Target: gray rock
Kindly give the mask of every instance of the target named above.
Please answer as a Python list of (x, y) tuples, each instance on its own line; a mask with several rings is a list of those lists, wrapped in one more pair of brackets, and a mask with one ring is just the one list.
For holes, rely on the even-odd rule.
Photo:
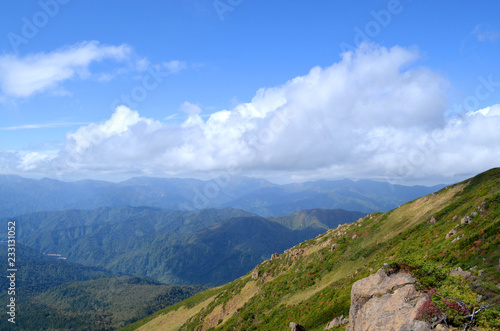
[(450, 272), (450, 275), (453, 276), (459, 276), (465, 280), (471, 279), (472, 275), (470, 271), (464, 271), (459, 267)]
[(459, 232), (455, 229), (453, 229), (446, 235), (445, 239), (449, 239), (457, 234)]
[(403, 325), (399, 331), (427, 331), (431, 330), (431, 329), (428, 323), (421, 321), (417, 320), (413, 320), (415, 321), (408, 322)]
[(292, 331), (306, 331), (305, 327), (296, 323), (292, 322), (290, 322), (289, 327), (291, 330)]
[(428, 298), (424, 293), (418, 292), (415, 288), (415, 280), (410, 274), (402, 272), (389, 275), (381, 268), (377, 273), (354, 283), (351, 292), (351, 305), (350, 310), (348, 331), (379, 330), (379, 331), (392, 330), (430, 330), (430, 325), (421, 321), (414, 321), (417, 314), (418, 310)]
[(471, 217), (470, 216), (466, 216), (461, 219), (461, 223), (462, 225), (466, 224), (470, 224), (472, 221)]
[(341, 317), (335, 318), (331, 321), (329, 322), (325, 328), (325, 330), (329, 330), (340, 325), (342, 325), (348, 323), (349, 319), (348, 318), (344, 318), (343, 314)]

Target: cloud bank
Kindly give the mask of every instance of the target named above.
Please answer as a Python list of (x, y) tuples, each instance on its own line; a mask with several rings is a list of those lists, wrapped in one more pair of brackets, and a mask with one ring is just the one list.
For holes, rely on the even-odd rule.
[(89, 65), (94, 62), (110, 59), (117, 61), (122, 61), (128, 58), (132, 51), (130, 47), (126, 45), (115, 46), (101, 45), (95, 41), (81, 43), (48, 53), (41, 53), (29, 55), (25, 57), (19, 57), (16, 55), (4, 55), (0, 56), (0, 87), (3, 94), (10, 97), (28, 97), (36, 93), (56, 89), (61, 82), (68, 80), (76, 76), (83, 79), (90, 77)]
[(387, 48), (365, 44), (353, 52), (344, 53), (340, 61), (326, 68), (314, 67), (305, 75), (294, 78), (280, 86), (260, 89), (250, 102), (241, 104), (232, 109), (214, 112), (207, 118), (201, 117), (201, 108), (186, 101), (181, 108), (188, 118), (179, 124), (141, 117), (138, 111), (122, 106), (117, 107), (115, 113), (105, 122), (86, 125), (67, 135), (63, 148), (53, 153), (13, 152), (0, 154), (1, 171), (18, 173), (23, 171), (51, 176), (110, 177), (115, 175), (188, 176), (203, 174), (238, 173), (272, 178), (285, 176), (291, 180), (346, 177), (357, 178), (376, 178), (398, 182), (436, 179), (437, 183), (463, 175), (473, 174), (500, 165), (500, 105), (465, 113), (460, 117), (450, 120), (445, 117), (448, 101), (446, 94), (449, 84), (443, 77), (429, 69), (414, 65), (420, 56), (418, 50), (399, 47)]

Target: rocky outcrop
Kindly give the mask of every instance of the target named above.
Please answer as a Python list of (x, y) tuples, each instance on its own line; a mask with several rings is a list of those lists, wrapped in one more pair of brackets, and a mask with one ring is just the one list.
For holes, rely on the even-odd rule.
[(306, 331), (305, 327), (296, 323), (292, 322), (290, 322), (289, 327), (291, 330), (292, 331)]
[(453, 276), (460, 276), (462, 279), (467, 280), (471, 280), (472, 278), (472, 273), (469, 271), (465, 271), (458, 267), (450, 272), (450, 275)]
[(456, 235), (459, 232), (455, 229), (452, 229), (452, 231), (451, 229), (445, 237), (446, 241), (447, 240)]
[(467, 224), (473, 223), (472, 222), (472, 221), (471, 217), (467, 216), (466, 216), (461, 219), (461, 223), (462, 225)]
[(384, 269), (380, 269), (377, 273), (360, 280), (353, 284), (351, 295), (351, 305), (350, 309), (348, 330), (351, 331), (379, 331), (394, 330), (419, 331), (430, 330), (430, 325), (424, 321), (415, 320), (418, 310), (428, 298), (425, 294), (418, 292), (415, 288), (415, 280), (410, 274), (403, 272), (394, 273), (389, 275)]
[(292, 259), (295, 260), (299, 258), (299, 257), (305, 253), (304, 249), (294, 249), (292, 250), (287, 251), (287, 252)]
[(325, 330), (329, 330), (340, 325), (342, 325), (348, 323), (349, 319), (348, 318), (344, 318), (343, 314), (341, 317), (334, 318), (331, 322), (329, 322), (325, 328)]

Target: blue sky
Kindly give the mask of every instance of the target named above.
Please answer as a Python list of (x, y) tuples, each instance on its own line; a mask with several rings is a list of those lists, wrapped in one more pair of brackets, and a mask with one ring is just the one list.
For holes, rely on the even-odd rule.
[(500, 164), (500, 65), (499, 2), (445, 1), (264, 1), (234, 0), (206, 1), (107, 1), (45, 0), (18, 2), (5, 1), (0, 4), (0, 173), (70, 180), (88, 178), (119, 180), (134, 176), (165, 176), (212, 177), (225, 173), (250, 175), (283, 181), (328, 178), (371, 178), (409, 183), (451, 182)]

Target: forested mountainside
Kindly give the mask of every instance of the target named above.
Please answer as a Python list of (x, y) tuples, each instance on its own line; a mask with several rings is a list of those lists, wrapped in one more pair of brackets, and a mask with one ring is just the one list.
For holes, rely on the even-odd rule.
[[(87, 267), (46, 255), (18, 243), (16, 247), (15, 297), (16, 313), (16, 324), (9, 323), (6, 317), (0, 320), (0, 330), (53, 330), (57, 329), (94, 330), (110, 330), (118, 328), (148, 315), (157, 310), (189, 297), (205, 288), (201, 286), (171, 286), (140, 277), (112, 275), (109, 271), (93, 267)], [(9, 289), (10, 278), (0, 277), (1, 289)], [(0, 302), (9, 302), (10, 296), (7, 290), (0, 292)], [(7, 245), (0, 245), (1, 255), (7, 257)], [(7, 271), (7, 258), (1, 263)]]
[[(17, 217), (19, 242), (45, 253), (59, 254), (71, 261), (88, 266), (99, 267), (118, 273), (148, 277), (168, 284), (205, 285), (220, 285), (240, 277), (276, 252), (281, 252), (294, 245), (311, 238), (341, 223), (352, 222), (365, 215), (364, 213), (339, 210), (311, 210), (269, 219), (231, 208), (196, 211), (175, 211), (146, 207), (109, 207), (92, 210), (72, 210), (56, 212), (38, 212)], [(300, 223), (299, 229), (295, 223)]]

